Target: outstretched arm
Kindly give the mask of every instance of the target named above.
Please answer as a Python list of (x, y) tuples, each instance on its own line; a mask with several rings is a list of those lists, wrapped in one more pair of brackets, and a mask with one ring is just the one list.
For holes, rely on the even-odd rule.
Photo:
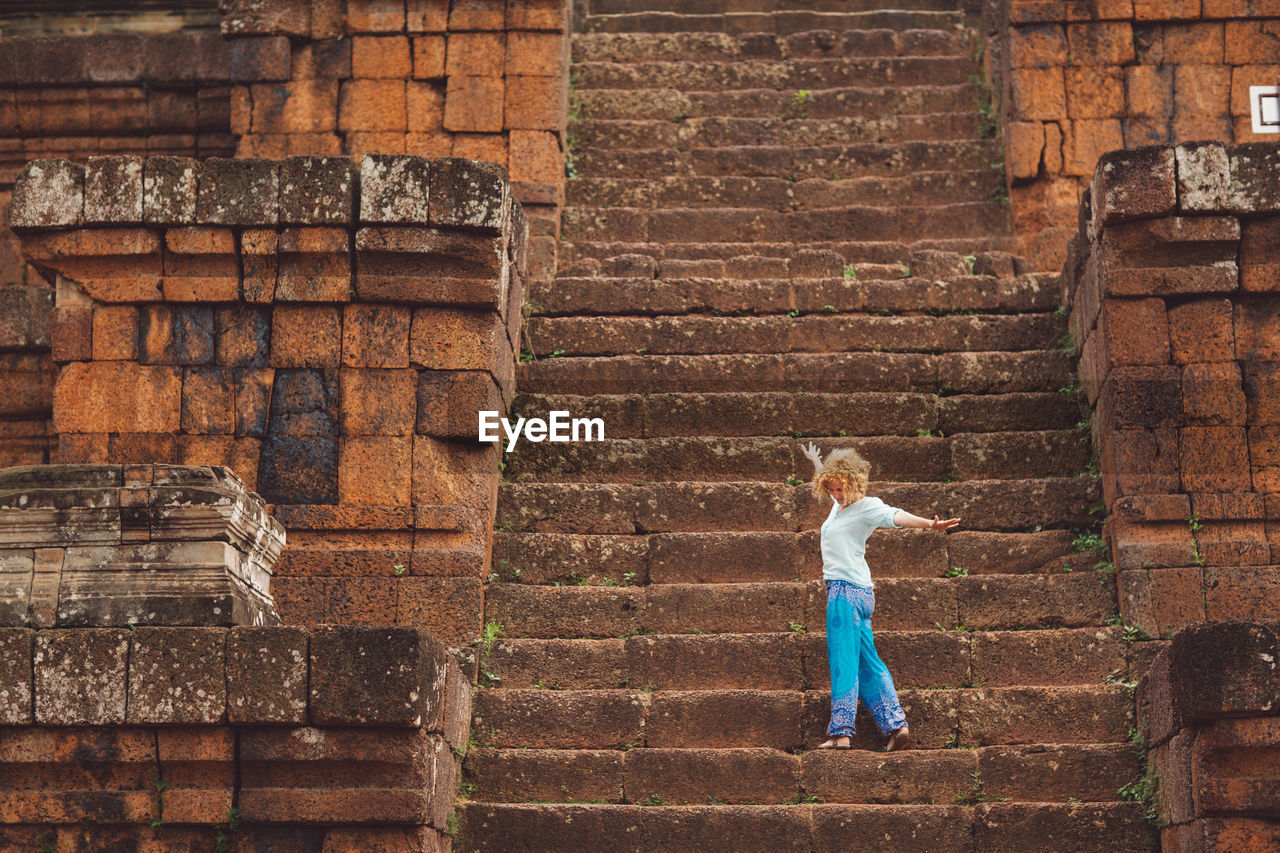
[(955, 527), (960, 523), (960, 518), (953, 518), (941, 520), (935, 515), (932, 520), (914, 515), (903, 510), (899, 510), (894, 516), (894, 523), (900, 527), (918, 528), (939, 531), (945, 531)]
[(815, 476), (822, 468), (822, 459), (817, 447), (813, 442), (809, 442), (806, 446), (802, 446), (801, 451), (805, 457), (809, 459), (813, 466)]

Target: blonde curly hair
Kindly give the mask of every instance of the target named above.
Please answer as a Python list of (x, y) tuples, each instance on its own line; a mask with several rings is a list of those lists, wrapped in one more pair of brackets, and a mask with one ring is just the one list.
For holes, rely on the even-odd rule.
[(820, 500), (827, 497), (826, 487), (829, 482), (838, 481), (857, 499), (865, 496), (869, 485), (871, 465), (852, 448), (838, 448), (831, 451), (822, 462), (821, 467), (816, 469), (813, 484), (813, 495)]

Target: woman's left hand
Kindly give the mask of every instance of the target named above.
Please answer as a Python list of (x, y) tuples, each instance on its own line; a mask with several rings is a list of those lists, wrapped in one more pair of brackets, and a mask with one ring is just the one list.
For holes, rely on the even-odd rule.
[(930, 525), (930, 529), (937, 531), (945, 531), (957, 526), (960, 522), (960, 518), (953, 518), (941, 520), (935, 514)]

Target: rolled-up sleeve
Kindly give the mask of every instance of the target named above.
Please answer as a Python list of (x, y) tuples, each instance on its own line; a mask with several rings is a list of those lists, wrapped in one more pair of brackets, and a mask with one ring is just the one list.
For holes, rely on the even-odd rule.
[(895, 528), (899, 527), (894, 520), (895, 514), (901, 511), (899, 508), (887, 505), (880, 498), (874, 498), (877, 504), (870, 508), (867, 514), (868, 520), (876, 527), (884, 527)]

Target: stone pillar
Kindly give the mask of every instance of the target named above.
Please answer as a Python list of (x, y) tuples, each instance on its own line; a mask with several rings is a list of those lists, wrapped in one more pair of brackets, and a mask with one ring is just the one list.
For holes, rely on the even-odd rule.
[[(406, 2), (302, 0), (234, 0), (225, 4), (221, 30), (242, 62), (232, 70), (243, 72), (231, 90), (231, 130), (238, 138), (237, 157), (261, 157), (405, 154), (437, 158), (450, 156), (494, 163), (509, 170), (512, 195), (521, 203), (532, 226), (530, 276), (541, 281), (553, 277), (565, 189), (570, 41), (570, 0), (483, 0), (452, 4), (447, 0), (410, 0)], [(286, 36), (292, 48), (281, 79), (275, 47)]]
[(59, 369), (53, 404), (58, 461), (228, 466), (264, 498), (290, 533), (274, 586), (277, 608), (287, 624), (330, 622), (423, 626), (449, 644), (463, 645), (479, 634), (498, 479), (499, 449), (476, 441), (478, 409), (504, 410), (511, 398), (524, 284), (526, 226), (501, 168), (468, 160), (369, 155), (357, 166), (345, 158), (290, 157), (280, 161), (105, 158), (85, 168), (65, 161), (36, 161), (17, 180), (11, 218), (28, 261), (55, 284), (54, 353)]
[(1120, 605), (1125, 621), (1159, 637), (1201, 620), (1268, 618), (1280, 609), (1280, 356), (1280, 267), (1275, 262), (1280, 233), (1280, 145), (1190, 143), (1107, 154), (1099, 163), (1063, 277), (1071, 306), (1070, 332), (1080, 350), (1079, 387), (1094, 410), (1093, 428), (1108, 513), (1107, 535), (1119, 574)]
[(1139, 727), (1149, 766), (1141, 792), (1156, 794), (1152, 804), (1163, 828), (1161, 849), (1167, 853), (1233, 853), (1248, 850), (1271, 850), (1280, 847), (1280, 764), (1274, 758), (1280, 751), (1280, 634), (1277, 623), (1228, 622), (1189, 628), (1179, 633), (1155, 659), (1138, 689)]

